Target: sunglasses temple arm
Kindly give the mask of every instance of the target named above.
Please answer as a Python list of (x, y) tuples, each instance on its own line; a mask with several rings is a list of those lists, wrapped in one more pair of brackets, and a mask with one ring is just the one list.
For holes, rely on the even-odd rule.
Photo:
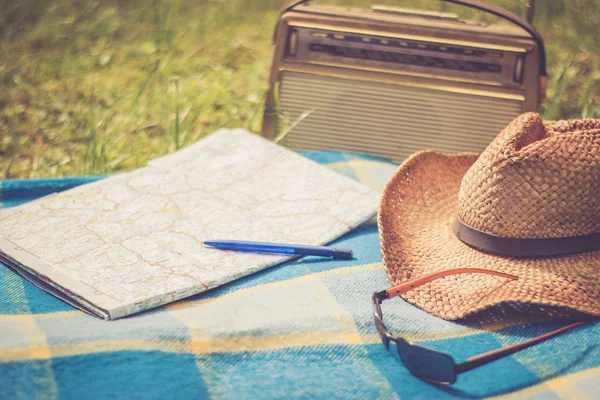
[(585, 322), (576, 322), (553, 331), (536, 337), (510, 346), (471, 357), (465, 362), (456, 365), (456, 372), (457, 374), (468, 371), (517, 352), (556, 336), (568, 330), (583, 324)]
[(491, 275), (514, 280), (518, 279), (518, 277), (513, 275), (503, 273), (495, 271), (476, 268), (457, 268), (459, 269), (454, 269), (442, 271), (410, 280), (392, 288), (386, 290), (388, 300), (389, 299), (401, 295), (411, 290), (435, 280), (446, 276), (475, 273)]

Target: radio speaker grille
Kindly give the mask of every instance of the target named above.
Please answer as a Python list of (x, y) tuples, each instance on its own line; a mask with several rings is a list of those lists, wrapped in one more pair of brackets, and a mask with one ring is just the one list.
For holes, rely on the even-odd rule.
[(416, 151), (427, 149), (448, 152), (481, 152), (506, 125), (522, 112), (523, 105), (521, 101), (459, 93), (371, 81), (363, 81), (283, 70), (280, 83), (280, 107), (285, 118), (291, 122), (297, 121), (304, 113), (310, 113), (294, 127), (283, 141), (285, 145), (296, 150), (335, 150), (374, 154), (400, 162)]

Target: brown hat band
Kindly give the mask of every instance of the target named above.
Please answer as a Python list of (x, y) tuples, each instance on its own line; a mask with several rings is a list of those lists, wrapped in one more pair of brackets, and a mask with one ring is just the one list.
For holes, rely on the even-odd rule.
[(500, 255), (523, 257), (550, 256), (562, 255), (587, 252), (600, 250), (600, 232), (579, 236), (556, 238), (517, 238), (501, 237), (480, 231), (466, 225), (454, 216), (452, 223), (452, 229), (457, 238), (466, 244), (480, 250)]

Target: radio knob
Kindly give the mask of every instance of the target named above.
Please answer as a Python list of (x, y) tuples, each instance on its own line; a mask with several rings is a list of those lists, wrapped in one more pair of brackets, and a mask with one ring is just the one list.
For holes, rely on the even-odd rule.
[(523, 79), (524, 65), (524, 61), (523, 56), (517, 56), (515, 63), (514, 76), (513, 78), (515, 82), (520, 83), (521, 83)]
[(297, 30), (291, 30), (288, 37), (288, 45), (287, 52), (288, 56), (296, 56), (297, 54), (297, 50), (299, 37), (298, 32)]

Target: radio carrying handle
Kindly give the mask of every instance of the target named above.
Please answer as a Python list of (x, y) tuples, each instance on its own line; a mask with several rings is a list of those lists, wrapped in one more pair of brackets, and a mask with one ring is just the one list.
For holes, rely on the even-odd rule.
[[(547, 76), (545, 50), (543, 40), (538, 31), (527, 21), (515, 14), (498, 6), (478, 0), (440, 0), (442, 1), (479, 10), (506, 20), (518, 26), (527, 31), (538, 45), (540, 62), (540, 75), (544, 77)], [(306, 3), (311, 0), (297, 0), (292, 3), (283, 9), (282, 14), (293, 9), (297, 6)], [(530, 22), (533, 18), (534, 0), (528, 0), (528, 14), (527, 18)]]

